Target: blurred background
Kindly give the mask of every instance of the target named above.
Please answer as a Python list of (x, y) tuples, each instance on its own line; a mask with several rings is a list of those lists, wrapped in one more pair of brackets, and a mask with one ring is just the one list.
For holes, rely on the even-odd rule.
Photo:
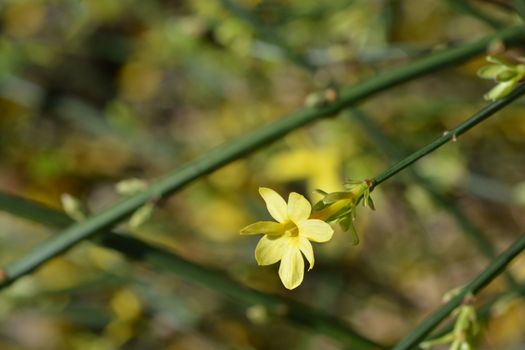
[[(520, 20), (509, 1), (285, 0), (149, 0), (0, 0), (0, 191), (26, 197), (60, 210), (62, 193), (70, 193), (96, 214), (123, 198), (115, 190), (115, 183), (130, 176), (152, 181), (211, 149), (302, 107), (308, 95), (330, 86), (348, 86), (451, 45), (473, 41)], [(266, 292), (285, 295), (337, 316), (370, 338), (389, 345), (405, 335), (426, 315), (440, 305), (442, 294), (471, 280), (488, 262), (465, 231), (473, 230), (485, 236), (499, 252), (521, 234), (525, 225), (525, 105), (521, 100), (416, 164), (415, 168), (438, 195), (433, 195), (406, 171), (373, 191), (377, 211), (359, 208), (356, 224), (362, 243), (354, 248), (347, 234), (337, 231), (330, 243), (315, 246), (316, 265), (299, 288), (290, 292), (281, 287), (276, 266), (257, 267), (253, 254), (258, 237), (239, 237), (239, 228), (269, 217), (257, 191), (259, 185), (274, 188), (284, 196), (295, 190), (315, 201), (314, 189), (340, 190), (345, 179), (372, 178), (405, 154), (425, 144), (462, 121), (485, 104), (482, 96), (493, 84), (476, 78), (476, 70), (485, 63), (481, 57), (392, 89), (361, 104), (358, 114), (350, 112), (296, 131), (277, 142), (194, 183), (162, 203), (149, 220), (128, 234), (167, 248), (199, 264), (224, 270), (241, 283)], [(344, 349), (340, 343), (280, 319), (266, 319), (264, 309), (256, 304), (248, 308), (189, 281), (132, 262), (115, 252), (86, 241), (3, 291), (0, 297), (0, 349)], [(493, 309), (480, 337), (480, 349), (524, 349), (525, 303), (518, 298), (506, 298)], [(0, 212), (0, 264), (8, 263), (56, 232), (46, 227)], [(500, 277), (479, 297), (477, 305), (508, 287)], [(517, 259), (512, 269), (515, 278), (525, 278), (525, 259)], [(522, 51), (514, 49), (509, 56), (520, 56)]]

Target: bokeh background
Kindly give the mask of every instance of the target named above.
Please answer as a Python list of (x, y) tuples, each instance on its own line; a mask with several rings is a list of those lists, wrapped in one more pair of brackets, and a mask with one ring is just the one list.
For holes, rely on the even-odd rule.
[[(79, 198), (92, 213), (103, 211), (123, 197), (115, 192), (115, 183), (132, 176), (152, 181), (215, 147), (302, 107), (308, 95), (330, 86), (348, 86), (451, 45), (472, 41), (493, 32), (496, 26), (521, 22), (508, 1), (486, 1), (286, 0), (151, 0), (0, 0), (0, 189), (60, 209), (60, 196), (67, 192)], [(359, 120), (350, 112), (296, 131), (273, 144), (194, 183), (162, 203), (146, 223), (128, 233), (167, 248), (195, 262), (224, 270), (239, 282), (266, 292), (283, 294), (341, 318), (367, 336), (385, 344), (394, 343), (441, 303), (442, 294), (469, 281), (488, 263), (447, 210), (435, 202), (424, 188), (403, 172), (373, 192), (377, 211), (359, 208), (356, 224), (362, 243), (354, 248), (347, 234), (338, 231), (330, 243), (315, 246), (316, 267), (305, 275), (305, 282), (293, 292), (283, 289), (275, 266), (258, 268), (252, 255), (258, 238), (239, 237), (239, 228), (268, 216), (256, 188), (270, 186), (284, 195), (295, 190), (315, 201), (314, 189), (341, 190), (344, 180), (374, 177), (394, 161), (375, 138), (392, 140), (402, 155), (431, 141), (484, 105), (482, 96), (492, 85), (477, 78), (475, 72), (485, 62), (482, 57), (387, 91), (360, 105)], [(267, 319), (261, 306), (242, 307), (212, 290), (132, 262), (119, 254), (86, 241), (8, 288), (0, 296), (0, 349), (343, 349), (342, 344), (279, 319)], [(522, 233), (525, 225), (525, 105), (520, 100), (478, 127), (419, 162), (415, 167), (441, 195), (500, 251)], [(493, 309), (480, 337), (480, 349), (522, 349), (525, 345), (525, 303), (518, 298), (506, 298)], [(0, 212), (0, 265), (11, 261), (57, 231)], [(498, 279), (479, 297), (478, 302), (507, 289), (504, 279)], [(519, 258), (513, 266), (514, 277), (525, 278), (525, 260)], [(376, 124), (375, 136), (362, 123), (363, 118)], [(509, 57), (518, 57), (522, 52), (514, 48)]]

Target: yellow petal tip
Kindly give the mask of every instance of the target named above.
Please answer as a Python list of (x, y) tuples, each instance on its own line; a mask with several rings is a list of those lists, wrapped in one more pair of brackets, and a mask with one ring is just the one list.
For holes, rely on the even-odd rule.
[(261, 194), (262, 196), (263, 192), (269, 191), (267, 190), (273, 191), (272, 189), (265, 187), (259, 187), (258, 191), (260, 195)]

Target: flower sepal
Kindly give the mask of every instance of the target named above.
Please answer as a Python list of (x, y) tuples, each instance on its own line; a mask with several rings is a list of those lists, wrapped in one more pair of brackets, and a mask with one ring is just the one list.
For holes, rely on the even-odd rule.
[(344, 232), (350, 231), (352, 238), (352, 242), (355, 246), (360, 242), (353, 223), (356, 218), (356, 208), (361, 201), (364, 207), (368, 207), (375, 211), (375, 206), (371, 197), (371, 193), (373, 186), (372, 181), (368, 180), (360, 181), (350, 180), (345, 183), (345, 191), (341, 191), (329, 193), (318, 189), (317, 192), (323, 195), (323, 198), (314, 205), (315, 212), (312, 216), (334, 224), (338, 224)]

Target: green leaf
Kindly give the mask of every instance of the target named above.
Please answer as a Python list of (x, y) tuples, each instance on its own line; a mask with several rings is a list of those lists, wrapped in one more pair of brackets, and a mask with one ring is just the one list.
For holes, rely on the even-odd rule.
[(448, 333), (440, 337), (426, 341), (422, 342), (419, 346), (423, 349), (429, 349), (437, 345), (441, 345), (449, 343), (453, 341), (454, 340), (454, 336), (452, 333)]
[(513, 80), (511, 80), (506, 82), (502, 82), (498, 84), (487, 93), (484, 97), (487, 100), (491, 101), (495, 101), (500, 99), (510, 94), (517, 84), (517, 81)]
[(333, 192), (328, 194), (323, 198), (323, 202), (326, 204), (331, 204), (344, 199), (350, 199), (355, 198), (353, 194), (349, 192)]
[(323, 94), (318, 92), (315, 92), (311, 93), (305, 98), (304, 105), (311, 108), (319, 107), (323, 105), (325, 101)]
[(354, 225), (353, 226), (353, 222), (350, 226), (350, 230), (351, 234), (352, 242), (353, 245), (358, 245), (360, 242), (360, 240)]
[(325, 208), (326, 206), (327, 208), (327, 204), (324, 203), (323, 200), (322, 200), (318, 201), (318, 202), (314, 204), (313, 209), (315, 211), (319, 211)]
[(125, 179), (117, 183), (115, 186), (117, 193), (118, 193), (122, 195), (133, 195), (143, 191), (147, 188), (147, 183), (143, 180), (136, 178), (131, 178), (129, 179)]
[(468, 342), (464, 341), (460, 344), (459, 350), (473, 350), (473, 348)]
[(352, 220), (347, 216), (338, 221), (341, 228), (344, 232), (347, 232), (352, 224)]
[(483, 79), (496, 79), (497, 76), (507, 70), (509, 69), (504, 66), (498, 65), (490, 65), (480, 68), (477, 72), (478, 77), (479, 77)]
[(324, 196), (326, 196), (328, 193), (320, 189), (314, 189), (314, 192), (318, 193)]
[(461, 350), (461, 348), (462, 342), (459, 340), (455, 340), (452, 344), (450, 348), (448, 349), (451, 350)]
[(75, 197), (67, 193), (61, 194), (61, 200), (62, 206), (66, 214), (70, 217), (76, 221), (81, 221), (85, 219), (87, 215), (86, 216), (86, 211), (83, 206), (81, 202)]
[(493, 63), (499, 65), (505, 66), (511, 68), (515, 67), (514, 66), (511, 62), (503, 58), (499, 58), (494, 56), (487, 56), (486, 59), (488, 62)]
[(153, 212), (154, 208), (154, 203), (150, 202), (141, 207), (136, 211), (135, 211), (129, 220), (129, 224), (130, 228), (135, 229), (137, 228), (145, 222), (150, 218)]
[(495, 76), (496, 81), (500, 82), (504, 82), (510, 80), (514, 78), (518, 75), (518, 72), (514, 70), (505, 70)]
[(368, 207), (373, 210), (375, 210), (375, 205), (373, 200), (371, 196), (369, 196), (368, 199)]

